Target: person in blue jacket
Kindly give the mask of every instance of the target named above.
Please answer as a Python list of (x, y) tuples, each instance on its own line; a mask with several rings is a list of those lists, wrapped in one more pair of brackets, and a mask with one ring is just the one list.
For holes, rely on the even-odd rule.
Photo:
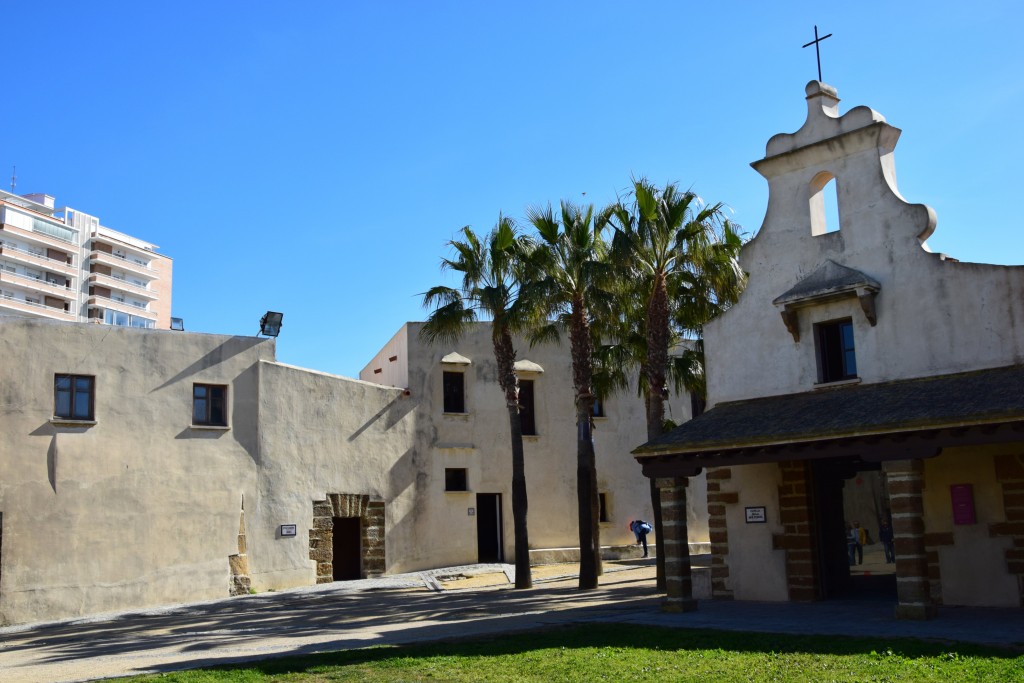
[(633, 520), (630, 524), (629, 528), (635, 534), (637, 545), (642, 544), (644, 552), (642, 557), (648, 557), (648, 552), (647, 535), (652, 530), (652, 526), (648, 522), (641, 520)]

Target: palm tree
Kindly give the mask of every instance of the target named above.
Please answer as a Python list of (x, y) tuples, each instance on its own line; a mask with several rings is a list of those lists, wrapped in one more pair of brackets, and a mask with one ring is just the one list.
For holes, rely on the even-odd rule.
[(435, 308), (420, 331), (420, 336), (428, 342), (456, 342), (470, 324), (482, 318), (490, 319), (495, 360), (498, 368), (498, 382), (505, 395), (511, 434), (512, 460), (512, 504), (515, 544), (515, 588), (532, 587), (527, 524), (527, 500), (518, 380), (514, 367), (516, 356), (512, 335), (528, 328), (534, 321), (536, 307), (529, 298), (529, 286), (524, 269), (535, 246), (532, 240), (518, 234), (514, 221), (499, 214), (498, 222), (482, 240), (467, 225), (461, 231), (464, 240), (450, 240), (449, 245), (455, 252), (454, 259), (442, 258), (442, 271), (451, 270), (461, 274), (462, 280), (458, 288), (436, 286), (424, 294), (424, 307)]
[[(628, 208), (620, 202), (602, 211), (601, 221), (608, 221), (614, 229), (612, 248), (614, 259), (634, 301), (642, 302), (630, 327), (632, 331), (642, 330), (642, 337), (631, 339), (645, 394), (648, 441), (665, 432), (664, 412), (668, 389), (667, 379), (672, 376), (677, 390), (684, 384), (703, 393), (701, 329), (704, 324), (736, 301), (745, 284), (745, 276), (736, 259), (743, 240), (723, 214), (721, 203), (708, 206), (693, 191), (680, 191), (673, 182), (660, 189), (642, 178), (633, 182), (633, 206)], [(662, 529), (660, 496), (653, 479), (650, 483), (656, 530), (658, 587), (664, 589), (664, 554), (661, 547)], [(669, 351), (684, 338), (696, 342), (680, 356), (670, 358)]]
[(606, 289), (611, 277), (611, 266), (606, 257), (606, 244), (594, 223), (593, 205), (578, 206), (563, 200), (559, 219), (548, 204), (546, 209), (530, 208), (526, 215), (538, 232), (542, 248), (537, 257), (544, 276), (537, 285), (543, 297), (547, 322), (535, 329), (531, 337), (531, 343), (559, 338), (560, 329), (569, 329), (577, 420), (577, 487), (580, 553), (579, 588), (584, 589), (596, 588), (600, 571), (599, 501), (597, 487), (596, 462), (592, 433), (594, 354), (591, 323), (596, 311), (605, 310), (610, 300)]

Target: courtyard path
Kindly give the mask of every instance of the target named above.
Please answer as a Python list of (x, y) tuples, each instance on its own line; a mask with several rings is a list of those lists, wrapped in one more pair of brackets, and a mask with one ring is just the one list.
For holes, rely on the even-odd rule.
[(838, 601), (809, 604), (701, 601), (698, 612), (670, 615), (660, 612), (661, 597), (655, 593), (653, 560), (608, 562), (598, 590), (582, 592), (575, 589), (575, 566), (538, 567), (533, 590), (514, 591), (505, 576), (512, 568), (500, 565), (478, 566), (327, 585), (89, 619), (0, 629), (0, 681), (7, 683), (71, 682), (148, 672), (158, 672), (292, 654), (302, 654), (379, 645), (457, 639), (591, 621), (786, 633), (818, 633), (880, 637), (901, 636), (1024, 647), (1024, 615), (1020, 609), (947, 608), (940, 611), (940, 618), (927, 622), (896, 622), (891, 604), (878, 601)]

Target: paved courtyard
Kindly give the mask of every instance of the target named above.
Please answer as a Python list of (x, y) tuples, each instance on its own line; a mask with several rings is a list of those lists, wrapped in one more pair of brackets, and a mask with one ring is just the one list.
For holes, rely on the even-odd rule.
[(896, 622), (891, 604), (875, 601), (843, 601), (806, 604), (701, 601), (698, 612), (670, 615), (660, 612), (660, 597), (655, 593), (653, 560), (608, 563), (599, 589), (586, 592), (575, 590), (575, 565), (536, 568), (534, 590), (513, 591), (507, 579), (513, 568), (507, 565), (480, 565), (335, 584), (79, 620), (0, 629), (0, 682), (11, 683), (65, 682), (171, 670), (284, 655), (477, 636), (583, 622), (602, 622), (785, 633), (816, 633), (889, 637), (900, 636), (1024, 647), (1024, 615), (1017, 609), (945, 608), (936, 620), (925, 622)]

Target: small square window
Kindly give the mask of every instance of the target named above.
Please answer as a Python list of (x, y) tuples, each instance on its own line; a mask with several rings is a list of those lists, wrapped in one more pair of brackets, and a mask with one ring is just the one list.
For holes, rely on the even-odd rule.
[(193, 384), (193, 410), (192, 421), (193, 425), (218, 426), (227, 426), (227, 412), (226, 407), (227, 387), (223, 385)]
[(596, 418), (601, 418), (606, 417), (604, 402), (600, 398), (595, 396), (593, 401), (592, 408), (592, 416)]
[(815, 326), (815, 335), (820, 383), (827, 383), (856, 378), (857, 372), (852, 321), (847, 319), (833, 322), (819, 324)]
[(54, 381), (55, 393), (54, 416), (59, 418), (88, 421), (94, 420), (95, 377), (91, 376), (85, 376), (62, 374), (57, 374)]
[(465, 384), (464, 380), (465, 376), (463, 372), (453, 372), (445, 371), (443, 374), (443, 411), (446, 413), (465, 413)]
[(467, 476), (467, 470), (464, 468), (445, 468), (445, 491), (468, 491)]

